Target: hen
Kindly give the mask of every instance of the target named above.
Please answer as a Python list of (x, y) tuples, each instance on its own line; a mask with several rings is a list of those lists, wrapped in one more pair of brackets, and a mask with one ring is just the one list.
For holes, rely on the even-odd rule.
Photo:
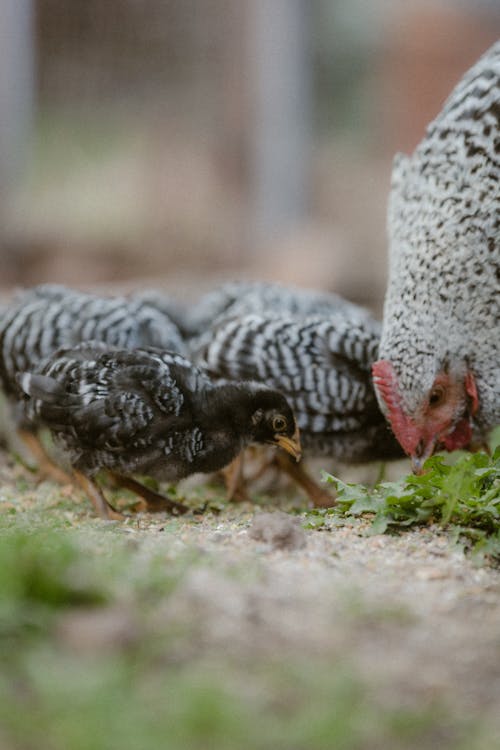
[(415, 471), (421, 471), (424, 461), (437, 449), (472, 448), (486, 441), (489, 430), (500, 422), (500, 133), (500, 42), (495, 43), (465, 75), (445, 103), (442, 111), (428, 127), (426, 135), (411, 157), (397, 156), (393, 171), (388, 220), (389, 246), (389, 276), (379, 360), (373, 367), (374, 382), (382, 408), (400, 444), (412, 460)]
[[(102, 468), (118, 476), (121, 483), (136, 489), (132, 475), (143, 474), (173, 482), (197, 472), (213, 472), (229, 464), (247, 444), (254, 442), (280, 446), (298, 461), (300, 457), (300, 442), (292, 410), (281, 393), (256, 383), (229, 383), (216, 385), (190, 362), (178, 354), (150, 348), (131, 351), (107, 348), (98, 344), (84, 344), (78, 347), (57, 352), (35, 371), (17, 374), (17, 382), (27, 397), (26, 410), (30, 419), (49, 428), (68, 456), (78, 481), (87, 490), (100, 516), (108, 517), (110, 509), (93, 477)], [(171, 510), (182, 512), (187, 508), (173, 503)]]

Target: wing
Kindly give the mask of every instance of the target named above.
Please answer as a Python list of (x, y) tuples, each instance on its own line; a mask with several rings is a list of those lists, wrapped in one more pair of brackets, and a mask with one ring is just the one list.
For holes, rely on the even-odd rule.
[(148, 438), (157, 429), (165, 430), (180, 415), (184, 400), (182, 389), (173, 376), (169, 366), (159, 355), (146, 351), (105, 350), (101, 347), (83, 346), (58, 352), (39, 373), (25, 373), (18, 377), (21, 388), (31, 398), (30, 407), (32, 417), (55, 432), (62, 434), (76, 445), (96, 449), (121, 450)]

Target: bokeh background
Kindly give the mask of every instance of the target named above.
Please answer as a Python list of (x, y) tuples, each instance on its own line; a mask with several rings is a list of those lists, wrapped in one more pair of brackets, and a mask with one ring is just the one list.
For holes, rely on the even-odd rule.
[(185, 295), (229, 278), (263, 278), (335, 290), (380, 312), (386, 277), (385, 215), (392, 157), (397, 150), (412, 151), (461, 73), (500, 35), (500, 0), (105, 0), (2, 0), (0, 4), (0, 292), (48, 280), (83, 286), (155, 285)]

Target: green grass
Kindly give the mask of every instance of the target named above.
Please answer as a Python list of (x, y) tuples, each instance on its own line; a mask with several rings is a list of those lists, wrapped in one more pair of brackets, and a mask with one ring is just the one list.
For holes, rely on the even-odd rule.
[(382, 714), (365, 691), (337, 667), (332, 675), (316, 664), (287, 668), (282, 665), (246, 666), (243, 673), (237, 674), (233, 665), (210, 663), (170, 667), (123, 655), (85, 661), (49, 648), (38, 648), (25, 654), (12, 686), (0, 677), (0, 719), (5, 735), (24, 749), (46, 747), (56, 750), (147, 750), (164, 746), (172, 750), (194, 750), (215, 747), (221, 750), (264, 750), (271, 748), (286, 750), (344, 750), (386, 748), (411, 749), (430, 745), (443, 737), (442, 747), (473, 747), (480, 735), (477, 728), (462, 722), (454, 726), (439, 709), (395, 710)]

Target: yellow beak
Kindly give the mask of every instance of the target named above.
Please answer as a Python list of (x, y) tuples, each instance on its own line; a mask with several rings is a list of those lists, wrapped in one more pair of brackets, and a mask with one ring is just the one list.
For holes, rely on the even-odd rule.
[(299, 432), (297, 427), (294, 435), (290, 438), (286, 436), (282, 435), (275, 435), (274, 438), (277, 445), (282, 448), (288, 453), (293, 456), (298, 463), (300, 460), (302, 455)]

